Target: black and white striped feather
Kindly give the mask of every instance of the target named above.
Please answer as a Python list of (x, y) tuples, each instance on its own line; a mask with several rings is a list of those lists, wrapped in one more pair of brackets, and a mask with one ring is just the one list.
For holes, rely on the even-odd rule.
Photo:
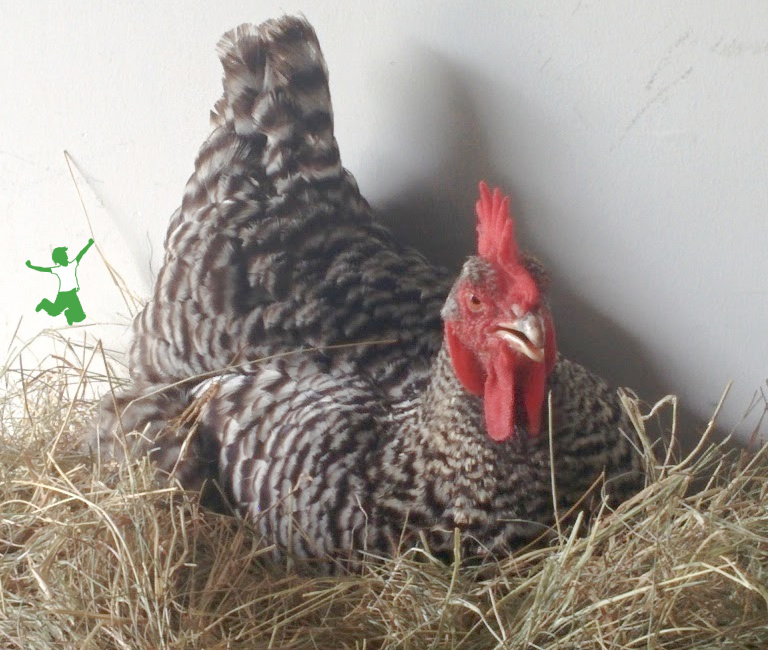
[(201, 148), (181, 206), (171, 220), (165, 242), (165, 257), (152, 298), (134, 322), (130, 355), (131, 389), (103, 399), (94, 439), (104, 456), (149, 453), (157, 466), (193, 488), (216, 484), (229, 502), (252, 519), (268, 541), (298, 557), (343, 556), (359, 550), (389, 551), (423, 532), (435, 552), (450, 552), (455, 527), (463, 531), (467, 553), (499, 552), (537, 535), (553, 521), (552, 473), (557, 481), (558, 507), (569, 508), (602, 476), (609, 491), (621, 497), (640, 485), (639, 457), (616, 392), (581, 366), (560, 358), (550, 379), (553, 407), (553, 451), (547, 434), (531, 438), (525, 430), (505, 443), (494, 443), (485, 432), (481, 398), (467, 394), (457, 380), (442, 341), (440, 311), (450, 291), (451, 279), (411, 248), (399, 244), (373, 216), (351, 175), (342, 167), (335, 139), (325, 63), (313, 29), (301, 18), (285, 17), (256, 26), (243, 25), (225, 35), (218, 46), (224, 70), (224, 93), (212, 114), (213, 132)]

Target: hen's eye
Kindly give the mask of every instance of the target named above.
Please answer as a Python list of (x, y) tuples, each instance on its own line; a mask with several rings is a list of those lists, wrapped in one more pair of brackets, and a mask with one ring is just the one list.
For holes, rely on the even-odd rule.
[(468, 296), (467, 305), (470, 311), (477, 312), (483, 309), (483, 305), (482, 301), (476, 294), (472, 293)]

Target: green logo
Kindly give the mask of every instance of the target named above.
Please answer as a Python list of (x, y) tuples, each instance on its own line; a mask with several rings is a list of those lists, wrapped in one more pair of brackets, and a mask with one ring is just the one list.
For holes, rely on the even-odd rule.
[(79, 262), (90, 247), (95, 241), (90, 238), (88, 242), (73, 260), (68, 260), (67, 247), (58, 247), (53, 250), (51, 258), (56, 265), (51, 267), (33, 266), (29, 260), (25, 263), (30, 269), (41, 272), (51, 273), (57, 276), (59, 280), (59, 289), (54, 303), (44, 297), (36, 307), (36, 312), (43, 310), (51, 316), (57, 316), (63, 312), (69, 325), (83, 321), (86, 317), (77, 294), (79, 290), (79, 286), (76, 273)]

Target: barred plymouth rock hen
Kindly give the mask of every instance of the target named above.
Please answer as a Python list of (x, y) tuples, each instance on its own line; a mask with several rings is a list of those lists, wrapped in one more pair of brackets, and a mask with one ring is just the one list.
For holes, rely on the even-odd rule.
[[(412, 249), (401, 245), (374, 219), (352, 176), (342, 168), (334, 135), (326, 68), (314, 31), (302, 18), (285, 17), (257, 26), (244, 25), (223, 36), (219, 48), (224, 70), (224, 93), (213, 113), (214, 130), (202, 147), (180, 209), (171, 219), (154, 296), (135, 320), (129, 365), (134, 385), (121, 394), (103, 398), (94, 441), (106, 457), (148, 452), (158, 467), (192, 487), (214, 484), (279, 550), (299, 557), (342, 556), (364, 549), (386, 552), (422, 533), (436, 553), (451, 550), (455, 528), (462, 530), (466, 553), (503, 552), (552, 524), (555, 504), (551, 487), (555, 477), (559, 508), (574, 505), (601, 476), (606, 490), (620, 498), (642, 483), (638, 453), (616, 393), (589, 371), (558, 356), (543, 269), (517, 247), (507, 198), (481, 184), (477, 206), (478, 254), (468, 259), (455, 282)], [(551, 394), (551, 437), (546, 397)]]

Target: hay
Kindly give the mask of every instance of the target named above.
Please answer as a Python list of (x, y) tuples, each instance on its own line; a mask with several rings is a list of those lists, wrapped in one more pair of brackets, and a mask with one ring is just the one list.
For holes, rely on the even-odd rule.
[[(98, 465), (81, 447), (81, 439), (94, 406), (94, 395), (109, 390), (108, 373), (91, 370), (102, 353), (66, 343), (64, 353), (29, 372), (16, 358), (2, 376), (0, 475), (2, 502), (0, 509), (0, 648), (308, 648), (768, 648), (768, 464), (765, 450), (752, 456), (705, 443), (698, 457), (660, 464), (650, 459), (651, 482), (643, 492), (613, 513), (605, 509), (589, 526), (580, 521), (546, 548), (529, 549), (503, 561), (483, 566), (445, 565), (418, 548), (383, 561), (371, 561), (359, 574), (328, 577), (299, 576), (265, 561), (265, 550), (247, 522), (201, 509), (193, 495), (155, 483), (145, 462), (122, 468)], [(638, 402), (626, 401), (640, 432), (647, 425)], [(703, 481), (703, 490), (689, 494), (692, 482)]]

